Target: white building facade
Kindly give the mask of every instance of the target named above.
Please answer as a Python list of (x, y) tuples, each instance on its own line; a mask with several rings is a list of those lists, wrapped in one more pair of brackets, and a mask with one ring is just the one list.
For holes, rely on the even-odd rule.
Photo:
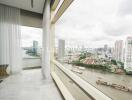
[(128, 70), (128, 71), (132, 69), (132, 37), (127, 37), (125, 45), (125, 62), (124, 69)]
[(119, 61), (123, 61), (123, 40), (119, 40), (115, 42), (115, 47), (114, 52), (115, 58), (114, 56), (115, 60)]

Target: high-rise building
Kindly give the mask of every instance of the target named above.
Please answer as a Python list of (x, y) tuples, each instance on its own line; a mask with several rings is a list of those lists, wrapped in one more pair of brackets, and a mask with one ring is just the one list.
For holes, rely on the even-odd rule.
[(60, 39), (59, 41), (58, 50), (58, 58), (61, 59), (64, 57), (65, 53), (65, 40)]
[(104, 46), (104, 51), (106, 52), (108, 49), (108, 45), (106, 43)]
[(123, 61), (123, 40), (119, 40), (115, 42), (114, 55), (116, 56), (114, 58), (118, 61)]
[(123, 54), (122, 61), (125, 62), (125, 46), (123, 49)]
[(132, 37), (127, 37), (125, 44), (125, 64), (124, 69), (129, 70), (127, 71), (132, 70)]
[(37, 53), (38, 45), (38, 41), (33, 41), (33, 51), (36, 56)]
[(112, 59), (115, 59), (115, 48), (113, 48), (115, 47), (111, 48)]

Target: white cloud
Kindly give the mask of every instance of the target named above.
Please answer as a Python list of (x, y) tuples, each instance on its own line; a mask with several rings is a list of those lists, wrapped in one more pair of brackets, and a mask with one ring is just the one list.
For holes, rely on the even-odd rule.
[(131, 16), (132, 12), (132, 0), (122, 0), (122, 2), (120, 6), (119, 13), (119, 14), (124, 15), (129, 15), (130, 14)]
[(105, 42), (106, 43), (111, 46), (113, 45), (115, 40), (122, 39), (126, 39), (124, 38), (128, 35), (132, 35), (131, 32), (132, 34), (132, 1), (130, 0), (75, 0), (68, 10), (65, 13), (56, 24), (56, 38), (60, 38), (68, 40), (76, 41), (80, 40), (81, 41), (87, 41), (87, 45), (89, 44), (93, 44), (94, 47), (103, 46)]
[(23, 26), (21, 26), (21, 33), (22, 43), (22, 47), (29, 47), (33, 45), (33, 41), (35, 40), (38, 41), (40, 47), (41, 45), (42, 47), (42, 29), (38, 28), (29, 27)]

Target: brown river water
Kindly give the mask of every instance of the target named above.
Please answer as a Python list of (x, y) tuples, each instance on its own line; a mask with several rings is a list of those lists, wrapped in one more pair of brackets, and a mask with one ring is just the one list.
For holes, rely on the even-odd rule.
[[(127, 87), (132, 88), (132, 76), (130, 75), (124, 75), (126, 74), (121, 75), (107, 72), (100, 71), (100, 70), (91, 69), (87, 68), (89, 69), (81, 70), (82, 72), (82, 74), (76, 73), (77, 75), (92, 85), (101, 91), (105, 94), (110, 97), (114, 100), (132, 100), (132, 92), (128, 92), (122, 91), (117, 89), (102, 85), (97, 85), (96, 82), (98, 80), (106, 81), (110, 83), (115, 83), (121, 85), (123, 85)], [(63, 65), (69, 69), (70, 69), (74, 68), (70, 65), (65, 64)]]

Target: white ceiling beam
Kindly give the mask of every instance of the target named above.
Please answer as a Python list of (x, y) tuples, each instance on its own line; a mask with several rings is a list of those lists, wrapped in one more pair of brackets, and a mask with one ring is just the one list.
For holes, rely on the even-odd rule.
[(74, 0), (60, 0), (60, 1), (57, 7), (51, 17), (51, 22), (54, 23), (60, 18), (65, 11), (70, 5)]
[(54, 0), (54, 1), (51, 7), (51, 10), (55, 10), (57, 7), (60, 1), (61, 0)]

